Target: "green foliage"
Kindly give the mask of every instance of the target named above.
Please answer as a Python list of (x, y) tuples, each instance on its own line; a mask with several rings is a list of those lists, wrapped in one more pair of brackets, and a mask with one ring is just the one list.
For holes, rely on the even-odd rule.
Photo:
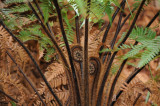
[[(66, 34), (69, 44), (72, 44), (75, 38), (74, 37), (75, 34), (73, 28), (75, 27), (73, 26), (74, 24), (72, 20), (73, 19), (68, 19), (68, 17), (66, 16), (68, 16), (67, 12), (70, 10), (66, 8), (63, 8), (61, 12), (62, 14), (63, 19), (65, 23), (65, 30)], [(63, 46), (64, 46), (64, 44), (60, 45)], [(62, 38), (62, 40), (63, 40), (63, 39)]]
[(12, 106), (17, 106), (15, 105), (17, 104), (12, 101), (10, 101), (10, 102)]
[(160, 36), (157, 36), (156, 38), (156, 32), (155, 32), (150, 29), (146, 28), (142, 28), (136, 27), (138, 28), (133, 29), (132, 33), (130, 34), (129, 38), (138, 42), (140, 43), (138, 45), (134, 45), (130, 43), (131, 44), (124, 44), (118, 48), (117, 49), (118, 45), (121, 42), (124, 37), (125, 33), (122, 35), (121, 39), (119, 39), (118, 43), (116, 45), (117, 47), (116, 47), (112, 50), (108, 48), (104, 49), (101, 51), (100, 52), (100, 53), (105, 52), (114, 52), (126, 49), (132, 49), (123, 56), (120, 56), (121, 60), (130, 59), (136, 59), (136, 58), (140, 59), (140, 60), (137, 67), (142, 67), (147, 64), (152, 60), (155, 59), (156, 56), (160, 55)]
[(156, 38), (156, 33), (150, 29), (146, 28), (145, 29), (141, 28), (137, 28), (133, 30), (129, 37), (130, 37), (130, 39), (136, 40), (136, 41), (140, 43), (140, 44), (135, 46), (131, 45), (125, 45), (125, 44), (121, 46), (121, 49), (125, 49), (126, 47), (126, 49), (131, 48), (131, 52), (130, 50), (127, 54), (124, 55), (122, 59), (132, 58), (134, 56), (139, 55), (140, 60), (137, 67), (142, 67), (147, 64), (158, 55), (159, 55), (160, 49), (160, 38), (158, 35)]
[(45, 35), (44, 35), (40, 29), (40, 26), (39, 25), (35, 25), (29, 28), (23, 29), (25, 30), (20, 31), (18, 37), (24, 42), (31, 40), (35, 40), (38, 41), (39, 45), (39, 50), (42, 51), (46, 50), (46, 54), (45, 54), (44, 58), (48, 63), (52, 57), (51, 55), (54, 53), (55, 53), (55, 49), (52, 47), (53, 45), (50, 39)]
[(7, 13), (5, 14), (18, 13), (26, 12), (30, 10), (31, 10), (28, 6), (27, 4), (20, 4), (22, 5), (18, 5), (7, 9), (3, 9), (3, 12)]
[(51, 13), (52, 15), (54, 7), (53, 4), (52, 6), (51, 0), (40, 0), (42, 3), (40, 5), (42, 11), (44, 16), (44, 23), (48, 22), (48, 19)]
[(108, 16), (111, 23), (112, 23), (112, 14), (114, 9), (112, 9), (114, 8), (110, 6), (111, 4), (112, 3), (108, 1), (106, 4), (105, 12), (106, 12)]
[(150, 95), (150, 92), (148, 91), (145, 101), (145, 103), (147, 103), (149, 99)]
[[(6, 0), (5, 3), (5, 4), (9, 4), (18, 3), (22, 3), (28, 1), (26, 0)], [(31, 1), (32, 1), (33, 0), (31, 0)]]
[(88, 8), (87, 1), (83, 0), (68, 0), (70, 4), (77, 13), (79, 15), (83, 15), (81, 16), (86, 17), (88, 14), (87, 15), (87, 11), (89, 8), (89, 13), (90, 20), (94, 22), (94, 23), (98, 22), (106, 13), (108, 16), (111, 23), (112, 21), (112, 19), (111, 19), (114, 8), (111, 4), (113, 4), (117, 6), (119, 6), (118, 0), (92, 0)]
[(111, 69), (112, 75), (115, 75), (117, 71), (118, 70), (119, 70), (121, 64), (120, 60), (119, 62), (114, 62), (112, 66), (111, 65)]

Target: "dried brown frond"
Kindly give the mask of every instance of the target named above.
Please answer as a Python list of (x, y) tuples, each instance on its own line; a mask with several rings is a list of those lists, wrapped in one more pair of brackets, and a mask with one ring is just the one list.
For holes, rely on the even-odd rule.
[[(96, 35), (92, 35), (88, 36), (88, 53), (89, 57), (95, 56), (93, 57), (98, 57), (98, 49), (100, 42), (100, 40), (99, 39), (95, 39), (97, 38)], [(84, 36), (82, 36), (81, 39), (81, 46), (83, 47), (84, 46), (83, 41), (84, 43)]]
[(143, 95), (144, 93), (144, 89), (146, 89), (145, 83), (144, 85), (140, 80), (136, 79), (135, 79), (133, 80), (128, 84), (124, 83), (122, 86), (121, 90), (123, 90), (123, 92), (119, 99), (117, 101), (116, 105), (120, 105), (119, 104), (126, 106), (132, 106), (133, 105), (135, 101), (139, 94), (140, 95), (145, 96)]
[[(22, 105), (25, 101), (27, 99), (27, 95), (26, 97), (25, 94), (26, 93), (24, 87), (20, 82), (20, 80), (18, 80), (18, 78), (10, 74), (8, 74), (2, 70), (0, 69), (1, 70), (0, 79), (0, 85), (2, 89), (0, 90), (2, 90), (7, 94), (18, 100), (18, 105)], [(5, 98), (5, 102), (9, 102), (10, 100), (7, 98)]]
[[(0, 27), (0, 73), (1, 71), (0, 78), (0, 87), (1, 85), (3, 89), (2, 90), (7, 94), (18, 100), (18, 105), (22, 105), (23, 104), (27, 101), (29, 96), (28, 94), (30, 94), (30, 90), (26, 87), (24, 83), (23, 84), (24, 79), (22, 75), (18, 70), (18, 69), (15, 64), (16, 63), (13, 63), (9, 56), (5, 53), (8, 52), (12, 55), (16, 62), (21, 68), (25, 70), (26, 69), (26, 65), (29, 61), (29, 59), (27, 55), (23, 49), (16, 43), (15, 43), (13, 39), (1, 25)], [(6, 102), (8, 102), (10, 101), (7, 97), (6, 100)]]
[[(61, 100), (64, 105), (65, 103), (68, 99), (69, 97), (69, 93), (68, 86), (67, 77), (65, 73), (65, 68), (64, 70), (63, 64), (57, 63), (52, 63), (52, 64), (48, 66), (46, 71), (44, 75), (46, 76), (47, 80), (48, 81), (55, 92), (60, 100)], [(44, 95), (45, 101), (48, 105), (51, 104), (53, 105), (55, 102), (54, 103), (54, 98), (53, 96), (48, 89), (44, 82), (41, 82), (41, 83), (40, 87), (41, 86), (38, 90), (38, 92), (42, 95)], [(32, 99), (37, 99), (35, 100), (35, 104), (38, 105), (39, 105), (40, 102), (36, 97), (38, 96), (34, 95)], [(38, 100), (39, 102), (37, 102)]]

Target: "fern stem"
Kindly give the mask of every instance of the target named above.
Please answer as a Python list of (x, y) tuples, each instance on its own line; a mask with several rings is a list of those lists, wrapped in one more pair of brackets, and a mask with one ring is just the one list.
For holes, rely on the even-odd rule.
[(140, 92), (137, 97), (133, 103), (133, 106), (135, 106), (135, 105), (142, 94)]
[[(39, 10), (40, 14), (44, 20), (44, 16), (43, 13), (40, 8), (36, 0), (33, 0), (33, 1), (36, 5), (37, 9)], [(49, 26), (48, 22), (46, 22), (47, 27), (49, 30), (52, 36), (54, 37), (54, 34), (52, 30), (51, 29), (50, 24)]]
[(0, 93), (1, 93), (13, 101), (17, 103), (18, 103), (18, 100), (15, 99), (9, 95), (4, 92), (0, 89)]
[(62, 106), (60, 101), (56, 95), (53, 91), (50, 85), (42, 72), (42, 71), (34, 58), (31, 54), (30, 52), (18, 38), (8, 29), (1, 19), (0, 18), (0, 23), (12, 37), (21, 45), (28, 55), (36, 67), (38, 71), (42, 77), (47, 86), (52, 94), (55, 98), (59, 105)]
[(84, 105), (81, 106), (88, 106), (89, 100), (89, 91), (88, 87), (89, 89), (88, 80), (88, 20), (86, 17), (85, 22), (85, 31), (84, 44), (83, 57), (84, 55), (83, 62), (83, 68), (82, 79), (82, 83), (83, 91), (82, 89), (83, 94), (81, 95), (85, 96), (81, 98), (83, 99), (82, 102), (84, 102)]
[[(30, 2), (28, 2), (28, 4), (31, 8), (38, 20), (44, 30), (48, 36), (49, 36), (53, 43), (60, 55), (62, 59), (64, 64), (66, 67), (67, 72), (66, 72), (70, 85), (69, 84), (70, 90), (70, 91), (72, 94), (71, 98), (72, 97), (75, 97), (76, 95), (73, 93), (77, 91), (77, 96), (79, 94), (78, 86), (77, 83), (77, 79), (75, 78), (75, 74), (73, 76), (72, 74), (69, 67), (68, 63), (65, 57), (64, 56), (63, 52), (62, 51), (59, 47), (57, 43), (53, 37), (52, 37), (43, 23), (35, 10)], [(73, 72), (75, 73), (74, 68), (73, 63), (71, 60), (72, 64), (71, 67)], [(74, 85), (73, 85), (75, 82), (75, 87), (76, 87), (74, 91)], [(72, 98), (73, 102), (75, 99)], [(61, 17), (61, 21), (62, 23), (62, 19)], [(81, 99), (77, 99), (78, 101)], [(63, 25), (60, 26), (63, 27)], [(71, 57), (71, 55), (68, 56)], [(78, 98), (80, 97), (79, 95)], [(60, 13), (59, 11), (58, 13)], [(65, 39), (64, 41), (66, 41)], [(67, 47), (69, 47), (68, 45)], [(64, 29), (63, 30), (64, 32)]]
[[(100, 89), (98, 93), (98, 94), (97, 105), (96, 103), (97, 106), (101, 105), (102, 96), (105, 84), (106, 81), (108, 77), (110, 70), (112, 64), (115, 57), (118, 52), (116, 52), (118, 51), (114, 52), (110, 60), (106, 70), (101, 84)], [(119, 47), (126, 41), (130, 34), (133, 29), (137, 19), (144, 4), (146, 0), (143, 0), (141, 3), (141, 4), (136, 14), (136, 16), (135, 16), (133, 21), (125, 37), (121, 43), (118, 47)]]
[[(137, 9), (135, 8), (132, 10), (132, 13), (129, 13), (128, 16), (123, 21), (119, 29), (119, 32), (117, 32), (119, 34), (120, 30), (122, 29), (123, 26), (126, 22), (128, 20), (132, 13)], [(110, 60), (110, 57), (111, 57), (111, 53), (109, 52), (109, 53), (107, 53), (105, 52), (104, 56), (103, 56), (103, 64), (105, 61), (106, 60), (106, 62), (108, 62)], [(106, 60), (106, 57), (107, 57), (107, 60)], [(109, 56), (107, 57), (107, 55)], [(107, 63), (106, 64), (107, 64)]]
[[(111, 27), (111, 23), (109, 21), (109, 23), (104, 34), (102, 39), (102, 43), (105, 43), (108, 33)], [(113, 22), (120, 9), (121, 6), (123, 6), (126, 1), (127, 0), (123, 0), (120, 5), (120, 7), (117, 8), (112, 17), (112, 22)], [(103, 46), (101, 46), (100, 49), (100, 51), (105, 47)], [(101, 58), (102, 54), (103, 53), (99, 53), (100, 58)]]
[(160, 9), (156, 14), (148, 24), (146, 27), (149, 27), (160, 14)]
[(138, 8), (134, 8), (131, 12), (131, 13), (128, 14), (128, 15), (124, 20), (121, 25), (121, 29), (123, 26), (130, 17), (132, 13), (133, 15), (134, 11)]
[(116, 57), (117, 52), (114, 52), (114, 53), (111, 58), (108, 65), (103, 78), (100, 88), (98, 94), (97, 102), (96, 106), (100, 106), (101, 104), (102, 96), (105, 84), (106, 81), (109, 74), (110, 69), (113, 62), (115, 55)]
[(75, 18), (76, 29), (76, 33), (77, 43), (80, 44), (80, 37), (79, 24), (79, 17), (76, 13), (75, 11), (75, 15), (77, 15)]
[(125, 6), (125, 2), (123, 6), (122, 7), (122, 8), (119, 19), (116, 31), (114, 37), (110, 43), (111, 49), (113, 49), (115, 42), (119, 33), (121, 29), (121, 24), (123, 11)]
[(45, 106), (46, 106), (46, 105), (42, 98), (36, 89), (33, 85), (32, 83), (27, 77), (23, 71), (19, 66), (16, 61), (7, 50), (6, 52), (7, 54), (13, 62), (14, 62), (18, 69), (19, 69), (20, 73), (22, 73), (22, 74), (29, 84), (33, 89), (36, 93), (43, 104)]
[(132, 31), (134, 27), (138, 17), (144, 4), (146, 0), (143, 0), (141, 3), (141, 4), (136, 14), (136, 16), (135, 16), (133, 21), (128, 31), (123, 40), (118, 47), (119, 47), (123, 44), (124, 44), (127, 39)]
[[(110, 21), (105, 32), (103, 36), (102, 43), (105, 43), (108, 33), (111, 27), (111, 24)], [(123, 0), (120, 5), (120, 8), (119, 6), (113, 15), (112, 18), (112, 22), (113, 22), (119, 11), (121, 7), (125, 4), (126, 0)]]
[[(126, 80), (127, 81), (125, 81), (128, 85), (132, 79), (146, 66), (143, 66), (143, 67), (139, 69), (135, 68), (134, 72), (132, 72)], [(117, 100), (122, 93), (124, 91), (120, 90), (117, 94), (115, 100)], [(114, 105), (116, 101), (112, 101), (110, 106), (113, 106)]]
[[(114, 37), (110, 43), (111, 50), (112, 49), (113, 49), (115, 42), (120, 31), (122, 27), (121, 26), (122, 16), (125, 5), (125, 2), (122, 7), (119, 19), (116, 31)], [(103, 59), (103, 64), (107, 55), (108, 54), (109, 54), (108, 57), (108, 61), (110, 59), (111, 53), (105, 53)]]
[[(122, 70), (128, 59), (126, 59), (122, 62), (122, 66), (121, 64), (120, 68), (117, 73), (113, 81), (109, 94), (109, 99), (110, 97), (109, 102), (110, 102), (112, 98), (114, 89), (117, 81), (122, 71)], [(152, 19), (148, 24), (146, 27), (150, 27), (150, 26), (158, 16), (159, 15), (159, 11)], [(134, 46), (138, 44), (137, 40), (134, 44)]]
[(57, 12), (60, 25), (62, 36), (63, 34), (63, 38), (65, 43), (69, 58), (70, 66), (71, 64), (72, 73), (73, 77), (75, 82), (74, 81), (76, 94), (78, 104), (80, 104), (80, 96), (79, 89), (78, 85), (77, 78), (74, 65), (73, 62), (73, 61), (70, 49), (69, 45), (65, 32), (62, 19), (61, 12), (61, 11), (58, 4), (57, 0), (53, 0), (53, 2), (56, 8)]
[[(118, 23), (117, 29), (114, 37), (112, 41), (111, 42), (110, 47), (111, 45), (111, 49), (113, 49), (116, 39), (121, 29), (121, 25), (122, 15), (123, 10), (122, 10), (120, 16)], [(115, 89), (111, 89), (109, 93), (108, 101), (107, 105), (109, 106), (111, 100), (113, 95), (113, 90)], [(123, 66), (119, 69), (122, 70), (123, 68), (123, 67), (125, 64), (127, 60), (124, 62), (125, 63), (121, 65)], [(123, 9), (124, 9), (125, 5), (125, 3), (122, 8)], [(111, 85), (114, 86), (114, 83)], [(110, 54), (109, 57), (111, 54), (110, 52)], [(112, 87), (111, 86), (111, 88), (112, 88)]]
[(84, 43), (83, 58), (84, 56), (83, 61), (83, 66), (82, 81), (82, 102), (81, 100), (82, 106), (89, 106), (89, 84), (88, 79), (89, 81), (88, 76), (88, 72), (89, 74), (88, 69), (88, 61), (89, 63), (88, 58), (88, 26), (89, 18), (88, 20), (90, 9), (90, 4), (91, 0), (87, 0), (87, 7), (88, 5), (87, 10), (87, 15), (85, 21), (85, 30)]

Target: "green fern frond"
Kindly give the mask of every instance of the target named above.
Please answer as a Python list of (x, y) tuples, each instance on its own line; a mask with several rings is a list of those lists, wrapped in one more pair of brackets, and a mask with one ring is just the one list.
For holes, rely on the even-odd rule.
[(121, 63), (119, 62), (114, 63), (111, 67), (111, 71), (113, 75), (116, 74), (117, 70), (119, 70)]
[[(6, 0), (5, 3), (6, 4), (20, 3), (27, 2), (27, 0)], [(31, 1), (33, 0), (29, 0)]]
[(44, 23), (46, 23), (47, 22), (50, 15), (51, 14), (53, 14), (53, 11), (54, 7), (51, 2), (51, 0), (41, 0), (42, 4), (41, 2), (40, 6), (44, 16)]
[(124, 44), (121, 46), (120, 45), (120, 49), (130, 49), (134, 48), (133, 44), (128, 44), (130, 45)]
[(108, 16), (111, 23), (112, 21), (112, 19), (111, 19), (114, 8), (115, 7), (110, 4), (113, 4), (117, 6), (119, 6), (119, 4), (118, 0), (95, 0), (91, 1), (90, 5), (88, 8), (87, 3), (87, 1), (83, 0), (68, 0), (70, 4), (77, 13), (79, 15), (83, 15), (81, 16), (86, 17), (87, 15), (87, 10), (89, 9), (89, 13), (90, 21), (91, 21), (95, 23), (98, 22), (106, 13)]
[(16, 13), (20, 13), (25, 12), (31, 10), (29, 6), (26, 4), (20, 4), (22, 5), (18, 5), (13, 7), (9, 9), (3, 9), (2, 11), (6, 13), (7, 14)]
[(132, 50), (128, 52), (128, 53), (124, 55), (122, 59), (123, 59), (123, 60), (134, 56), (140, 52), (144, 47), (145, 49), (145, 46), (143, 45), (137, 45), (133, 47)]
[(139, 69), (141, 67), (142, 67), (147, 64), (160, 52), (160, 48), (155, 48), (150, 51), (144, 51), (142, 54), (142, 56), (140, 62), (138, 64)]
[(135, 67), (137, 66), (133, 63), (129, 62), (127, 62), (127, 65), (134, 67)]
[(46, 48), (46, 53), (44, 57), (44, 58), (46, 62), (49, 62), (54, 55), (52, 55), (56, 52), (54, 48), (52, 47), (48, 48)]
[(123, 40), (126, 34), (126, 32), (124, 32), (121, 36), (117, 43), (116, 42), (115, 47), (119, 47), (118, 46)]
[(147, 64), (155, 57), (160, 53), (160, 36), (158, 36), (158, 37), (152, 40), (150, 40), (147, 42), (145, 42), (146, 46), (146, 50), (142, 53), (141, 59), (138, 65), (138, 67), (141, 67)]
[[(66, 34), (69, 44), (72, 44), (75, 38), (74, 36), (75, 34), (73, 28), (74, 28), (72, 24), (74, 23), (70, 23), (70, 21), (67, 16), (68, 15), (67, 12), (69, 10), (65, 9), (62, 9), (61, 14), (62, 12), (63, 19), (65, 23), (65, 30)], [(61, 46), (64, 45), (63, 43)], [(63, 40), (61, 37), (62, 41), (63, 41)], [(67, 11), (66, 12), (66, 10), (67, 10)]]
[(19, 32), (20, 35), (16, 36), (18, 37), (24, 42), (31, 40), (37, 40), (37, 37), (33, 36), (32, 36), (30, 31), (23, 31), (25, 30)]
[(142, 28), (138, 27), (134, 29), (133, 29), (129, 37), (131, 39), (133, 39), (139, 42), (144, 41), (146, 39), (151, 40), (151, 39), (155, 38), (156, 34), (156, 32), (152, 31), (153, 30), (146, 28)]

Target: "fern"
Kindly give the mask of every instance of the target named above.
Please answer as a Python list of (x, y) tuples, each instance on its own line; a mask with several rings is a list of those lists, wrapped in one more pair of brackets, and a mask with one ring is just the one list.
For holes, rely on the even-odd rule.
[(160, 37), (159, 36), (156, 38), (152, 40), (156, 42), (153, 43), (153, 42), (146, 43), (150, 45), (146, 47), (147, 50), (142, 53), (141, 59), (138, 65), (138, 67), (141, 67), (147, 64), (155, 57), (160, 53)]
[(46, 52), (44, 58), (48, 63), (53, 56), (51, 56), (54, 52), (55, 54), (55, 49), (52, 47), (53, 45), (50, 40), (46, 35), (44, 35), (40, 29), (40, 27), (41, 26), (37, 25), (35, 26), (34, 26), (30, 28), (28, 28), (24, 30), (20, 31), (18, 37), (24, 42), (31, 40), (35, 40), (38, 41), (39, 45), (40, 52), (41, 50), (42, 52), (45, 48)]
[(118, 0), (95, 0), (91, 1), (90, 6), (91, 7), (87, 7), (87, 5), (86, 1), (82, 0), (68, 0), (70, 4), (77, 13), (79, 15), (83, 15), (81, 16), (85, 17), (87, 16), (86, 12), (87, 14), (87, 9), (90, 8), (89, 11), (90, 9), (89, 18), (90, 16), (90, 21), (93, 21), (94, 23), (98, 22), (106, 13), (108, 16), (111, 23), (112, 21), (111, 17), (114, 9), (114, 7), (110, 4), (113, 4), (117, 6), (119, 6)]
[[(137, 67), (142, 67), (150, 62), (153, 58), (159, 54), (160, 50), (160, 36), (156, 37), (156, 32), (152, 31), (151, 29), (145, 28), (146, 29), (142, 28), (134, 28), (132, 32), (129, 37), (134, 40), (138, 41), (138, 42), (142, 44), (138, 45), (135, 45), (137, 46), (123, 44), (120, 48), (119, 50), (131, 48), (132, 50), (130, 51), (122, 57), (123, 60), (128, 58), (132, 58), (137, 55), (139, 54), (140, 55), (140, 59), (141, 59), (139, 62)], [(139, 52), (142, 51), (141, 53)]]
[(14, 13), (19, 13), (26, 12), (30, 10), (31, 10), (28, 6), (27, 4), (20, 4), (22, 5), (18, 5), (13, 7), (9, 9), (2, 9), (4, 10), (1, 10), (7, 14)]
[(18, 3), (22, 3), (28, 1), (26, 0), (6, 0), (5, 3), (6, 4)]
[(53, 13), (53, 8), (54, 8), (51, 2), (51, 0), (40, 0), (42, 3), (40, 5), (42, 11), (44, 16), (44, 23), (46, 23), (47, 22), (50, 15), (51, 14)]

